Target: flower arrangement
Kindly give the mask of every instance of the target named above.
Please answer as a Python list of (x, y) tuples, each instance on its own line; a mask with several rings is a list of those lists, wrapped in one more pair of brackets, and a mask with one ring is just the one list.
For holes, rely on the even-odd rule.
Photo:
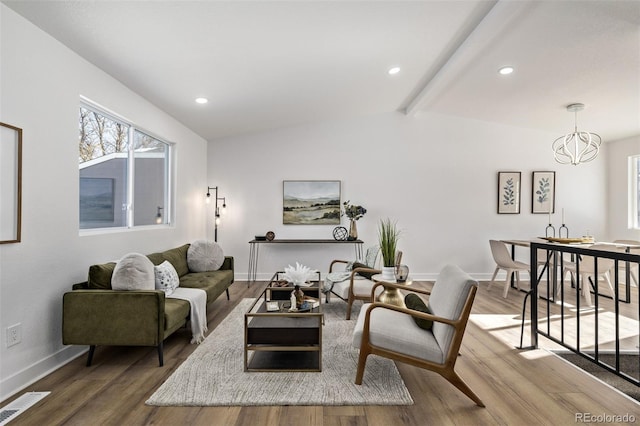
[(284, 268), (283, 278), (288, 279), (286, 280), (293, 283), (296, 285), (305, 286), (305, 284), (309, 279), (313, 278), (317, 271), (296, 262), (295, 268), (290, 265)]
[(364, 216), (367, 211), (363, 206), (350, 204), (350, 200), (343, 202), (344, 213), (343, 214), (347, 216), (350, 220), (357, 220)]

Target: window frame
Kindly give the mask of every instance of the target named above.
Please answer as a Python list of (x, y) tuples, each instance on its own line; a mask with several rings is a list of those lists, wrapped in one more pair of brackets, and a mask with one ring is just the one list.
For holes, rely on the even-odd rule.
[(637, 230), (640, 229), (640, 154), (638, 155), (633, 155), (628, 157), (628, 216), (628, 228)]
[[(112, 121), (128, 126), (127, 168), (126, 187), (126, 217), (124, 226), (85, 228), (80, 228), (80, 217), (78, 217), (78, 227), (80, 236), (89, 235), (124, 232), (147, 229), (156, 229), (174, 226), (173, 214), (174, 210), (175, 176), (175, 148), (176, 144), (140, 126), (118, 114), (105, 108), (86, 98), (81, 96), (77, 111), (83, 108), (101, 115)], [(159, 224), (155, 223), (136, 225), (134, 221), (135, 207), (135, 163), (136, 157), (134, 136), (136, 131), (166, 145), (166, 157), (164, 163), (164, 204), (162, 212), (163, 222)], [(80, 180), (80, 168), (78, 168), (78, 183)], [(78, 192), (78, 202), (80, 202), (80, 196)]]

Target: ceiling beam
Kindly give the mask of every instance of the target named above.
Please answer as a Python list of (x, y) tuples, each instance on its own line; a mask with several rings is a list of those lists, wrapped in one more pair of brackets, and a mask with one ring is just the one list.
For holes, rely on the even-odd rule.
[(428, 101), (432, 97), (439, 82), (470, 52), (478, 52), (478, 45), (487, 45), (520, 15), (524, 10), (529, 8), (533, 2), (525, 1), (517, 2), (496, 0), (488, 4), (463, 30), (453, 43), (451, 47), (438, 63), (434, 64), (431, 70), (423, 80), (421, 87), (416, 94), (401, 106), (400, 111), (408, 115), (415, 115)]

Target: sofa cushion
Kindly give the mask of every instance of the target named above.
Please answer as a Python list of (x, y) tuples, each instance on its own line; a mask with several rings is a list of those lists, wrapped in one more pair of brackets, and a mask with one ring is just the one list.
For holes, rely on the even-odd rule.
[(155, 282), (154, 265), (146, 256), (138, 253), (129, 253), (119, 260), (115, 266), (111, 280), (111, 287), (115, 290), (155, 290)]
[(205, 290), (207, 294), (207, 301), (208, 303), (212, 302), (228, 288), (230, 282), (233, 282), (233, 270), (220, 270), (218, 271), (211, 271), (195, 273), (190, 273), (184, 276), (180, 277), (180, 287), (192, 288), (196, 288)]
[[(440, 272), (432, 289), (429, 299), (429, 305), (434, 315), (452, 320), (458, 319), (464, 307), (468, 295), (471, 290), (472, 286), (478, 286), (477, 282), (465, 272), (455, 265), (446, 265)], [(454, 334), (454, 328), (450, 325), (438, 322), (434, 322), (432, 331), (443, 352), (447, 353)]]
[[(417, 326), (410, 315), (380, 307), (371, 310), (369, 337), (371, 344), (386, 349), (399, 352), (439, 364), (444, 363), (444, 354), (437, 343), (431, 331), (422, 329)], [(360, 348), (363, 334), (365, 314), (370, 304), (363, 304), (352, 335), (352, 345), (356, 348)], [(397, 332), (402, 329), (402, 333)]]
[(111, 280), (112, 276), (116, 263), (111, 261), (110, 263), (91, 265), (89, 269), (88, 280), (88, 288), (93, 289), (111, 289)]
[(190, 272), (198, 272), (215, 271), (219, 269), (225, 260), (223, 250), (216, 242), (207, 240), (197, 240), (190, 245), (187, 252), (187, 261)]
[(190, 305), (188, 301), (180, 299), (169, 298), (165, 298), (165, 305), (164, 320), (165, 318), (164, 330), (170, 333), (183, 326), (189, 317)]
[(172, 294), (179, 285), (179, 278), (177, 273), (175, 269), (170, 262), (165, 261), (158, 265), (154, 266), (155, 280), (155, 288), (164, 291), (167, 296)]
[(165, 260), (169, 261), (174, 267), (179, 276), (181, 277), (189, 272), (187, 261), (187, 252), (190, 244), (185, 244), (185, 245), (172, 249), (165, 251), (161, 253)]

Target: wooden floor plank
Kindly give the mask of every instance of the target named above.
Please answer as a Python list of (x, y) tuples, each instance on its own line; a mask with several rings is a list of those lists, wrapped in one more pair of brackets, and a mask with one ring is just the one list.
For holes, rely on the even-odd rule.
[[(428, 424), (449, 425), (472, 424), (477, 425), (574, 424), (576, 412), (619, 414), (640, 413), (640, 405), (543, 349), (523, 351), (514, 348), (519, 344), (521, 312), (524, 293), (510, 288), (508, 299), (503, 298), (500, 283), (487, 290), (487, 283), (481, 283), (455, 370), (480, 397), (487, 407), (481, 409), (448, 382), (434, 373), (399, 363), (398, 368), (415, 402), (412, 406), (354, 406), (196, 407), (154, 407), (143, 404), (149, 397), (197, 347), (189, 344), (190, 334), (188, 329), (180, 330), (165, 341), (165, 366), (159, 368), (155, 348), (101, 347), (97, 349), (92, 367), (85, 367), (86, 356), (79, 357), (31, 386), (24, 391), (53, 391), (49, 396), (11, 422), (11, 426), (40, 424), (55, 425), (117, 424), (138, 425), (275, 425), (421, 425)], [(231, 288), (231, 301), (223, 296), (208, 306), (209, 333), (224, 319), (244, 297), (256, 297), (265, 283), (256, 283), (248, 287), (245, 282), (236, 282)], [(628, 326), (637, 333), (637, 305), (621, 304), (621, 313), (629, 318)], [(557, 347), (553, 343), (541, 338), (541, 347)], [(610, 323), (602, 323), (602, 333), (610, 333)], [(417, 287), (430, 288), (432, 283), (414, 282)], [(602, 310), (611, 309), (612, 302), (602, 301)], [(628, 345), (637, 344), (637, 337), (627, 337)], [(19, 393), (1, 404), (3, 405), (18, 397)], [(525, 346), (530, 341), (525, 328)], [(554, 319), (551, 327), (557, 327), (559, 323)], [(551, 307), (555, 315), (558, 306)], [(637, 287), (633, 294), (637, 301)]]

